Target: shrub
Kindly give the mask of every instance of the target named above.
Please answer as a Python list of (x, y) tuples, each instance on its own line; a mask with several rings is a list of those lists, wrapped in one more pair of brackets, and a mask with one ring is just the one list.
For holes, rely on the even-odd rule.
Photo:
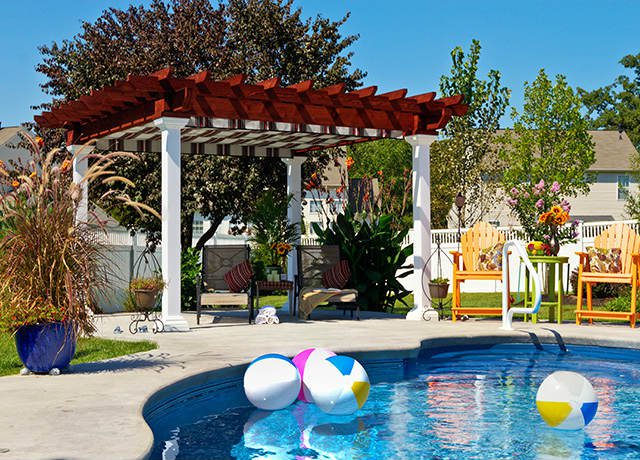
[(200, 274), (202, 270), (202, 265), (200, 259), (200, 251), (195, 248), (187, 248), (181, 255), (181, 304), (184, 309), (195, 309), (197, 304), (196, 293), (196, 285)]

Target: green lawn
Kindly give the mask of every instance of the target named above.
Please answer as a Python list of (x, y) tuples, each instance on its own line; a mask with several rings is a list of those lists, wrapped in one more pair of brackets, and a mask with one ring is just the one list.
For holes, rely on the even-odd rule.
[[(134, 353), (151, 350), (157, 348), (156, 343), (149, 341), (121, 341), (97, 338), (82, 338), (78, 339), (77, 349), (72, 364), (97, 361)], [(14, 337), (6, 333), (0, 333), (0, 376), (13, 374), (17, 374), (23, 366), (19, 359), (16, 350)]]

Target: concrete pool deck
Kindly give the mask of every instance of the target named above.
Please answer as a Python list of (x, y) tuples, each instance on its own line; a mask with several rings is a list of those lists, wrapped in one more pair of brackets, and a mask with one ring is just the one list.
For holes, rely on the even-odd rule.
[[(420, 349), (446, 345), (515, 342), (559, 343), (640, 348), (640, 331), (624, 325), (585, 325), (540, 323), (536, 325), (515, 323), (515, 331), (502, 331), (498, 320), (423, 322), (408, 321), (401, 318), (375, 315), (359, 322), (343, 318), (339, 312), (319, 312), (315, 321), (299, 322), (284, 322), (276, 326), (250, 326), (245, 322), (246, 314), (227, 314), (221, 322), (211, 323), (211, 317), (187, 333), (113, 335), (116, 324), (126, 331), (129, 316), (119, 315), (100, 316), (96, 318), (100, 336), (124, 339), (151, 339), (157, 341), (159, 349), (100, 362), (73, 366), (69, 373), (58, 376), (9, 376), (0, 378), (0, 459), (139, 459), (148, 454), (153, 442), (152, 433), (142, 416), (143, 407), (150, 397), (169, 385), (190, 377), (189, 385), (239, 371), (235, 366), (246, 364), (261, 353), (274, 352), (291, 356), (304, 348), (319, 346), (372, 359), (389, 350), (396, 350), (395, 357), (415, 357)], [(177, 384), (159, 394), (167, 396), (181, 386)], [(195, 316), (187, 313), (188, 322), (195, 324)]]

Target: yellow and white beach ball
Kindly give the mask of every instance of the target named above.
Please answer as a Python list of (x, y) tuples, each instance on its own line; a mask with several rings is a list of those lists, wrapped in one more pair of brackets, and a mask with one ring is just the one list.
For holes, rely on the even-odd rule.
[(536, 397), (536, 405), (541, 416), (548, 425), (555, 428), (565, 430), (575, 430), (585, 427), (596, 415), (598, 403), (593, 387), (587, 379), (578, 373), (567, 371), (556, 371), (548, 376), (539, 387)]
[(258, 408), (266, 410), (277, 410), (285, 408), (295, 401), (301, 388), (301, 379), (297, 368), (289, 358), (279, 354), (265, 354), (255, 359), (246, 370), (244, 376), (244, 390), (249, 401)]
[(323, 412), (335, 415), (347, 415), (353, 413), (362, 407), (368, 398), (370, 387), (368, 375), (360, 363), (350, 357), (338, 355), (326, 358), (322, 364), (307, 370), (311, 378), (307, 380), (307, 374), (305, 374), (305, 380), (312, 399)]

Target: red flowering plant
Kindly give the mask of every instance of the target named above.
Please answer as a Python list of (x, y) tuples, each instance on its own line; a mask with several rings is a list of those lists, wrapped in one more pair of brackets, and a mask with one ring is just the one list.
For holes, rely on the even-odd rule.
[[(100, 223), (96, 216), (95, 223), (77, 222), (76, 216), (82, 195), (82, 185), (73, 182), (71, 172), (73, 159), (58, 149), (42, 152), (43, 142), (39, 139), (24, 138), (32, 153), (30, 162), (15, 162), (9, 167), (3, 164), (0, 168), (0, 307), (0, 329), (13, 332), (22, 326), (50, 322), (62, 322), (76, 329), (90, 332), (93, 328), (90, 309), (96, 294), (104, 284), (107, 261), (100, 235), (96, 228)], [(120, 153), (90, 154), (91, 164), (83, 180), (88, 184), (95, 179), (103, 182), (122, 181), (132, 185), (130, 181), (114, 175), (109, 169), (116, 157), (131, 154)], [(145, 207), (132, 202), (125, 196), (120, 196), (120, 200), (141, 208)]]
[(528, 240), (527, 250), (532, 254), (541, 255), (557, 255), (562, 244), (575, 242), (578, 235), (577, 229), (578, 220), (569, 224), (571, 206), (569, 202), (561, 196), (561, 187), (558, 182), (554, 182), (549, 186), (542, 180), (535, 185), (525, 184), (512, 188), (509, 192), (507, 203), (521, 224), (523, 234)]

